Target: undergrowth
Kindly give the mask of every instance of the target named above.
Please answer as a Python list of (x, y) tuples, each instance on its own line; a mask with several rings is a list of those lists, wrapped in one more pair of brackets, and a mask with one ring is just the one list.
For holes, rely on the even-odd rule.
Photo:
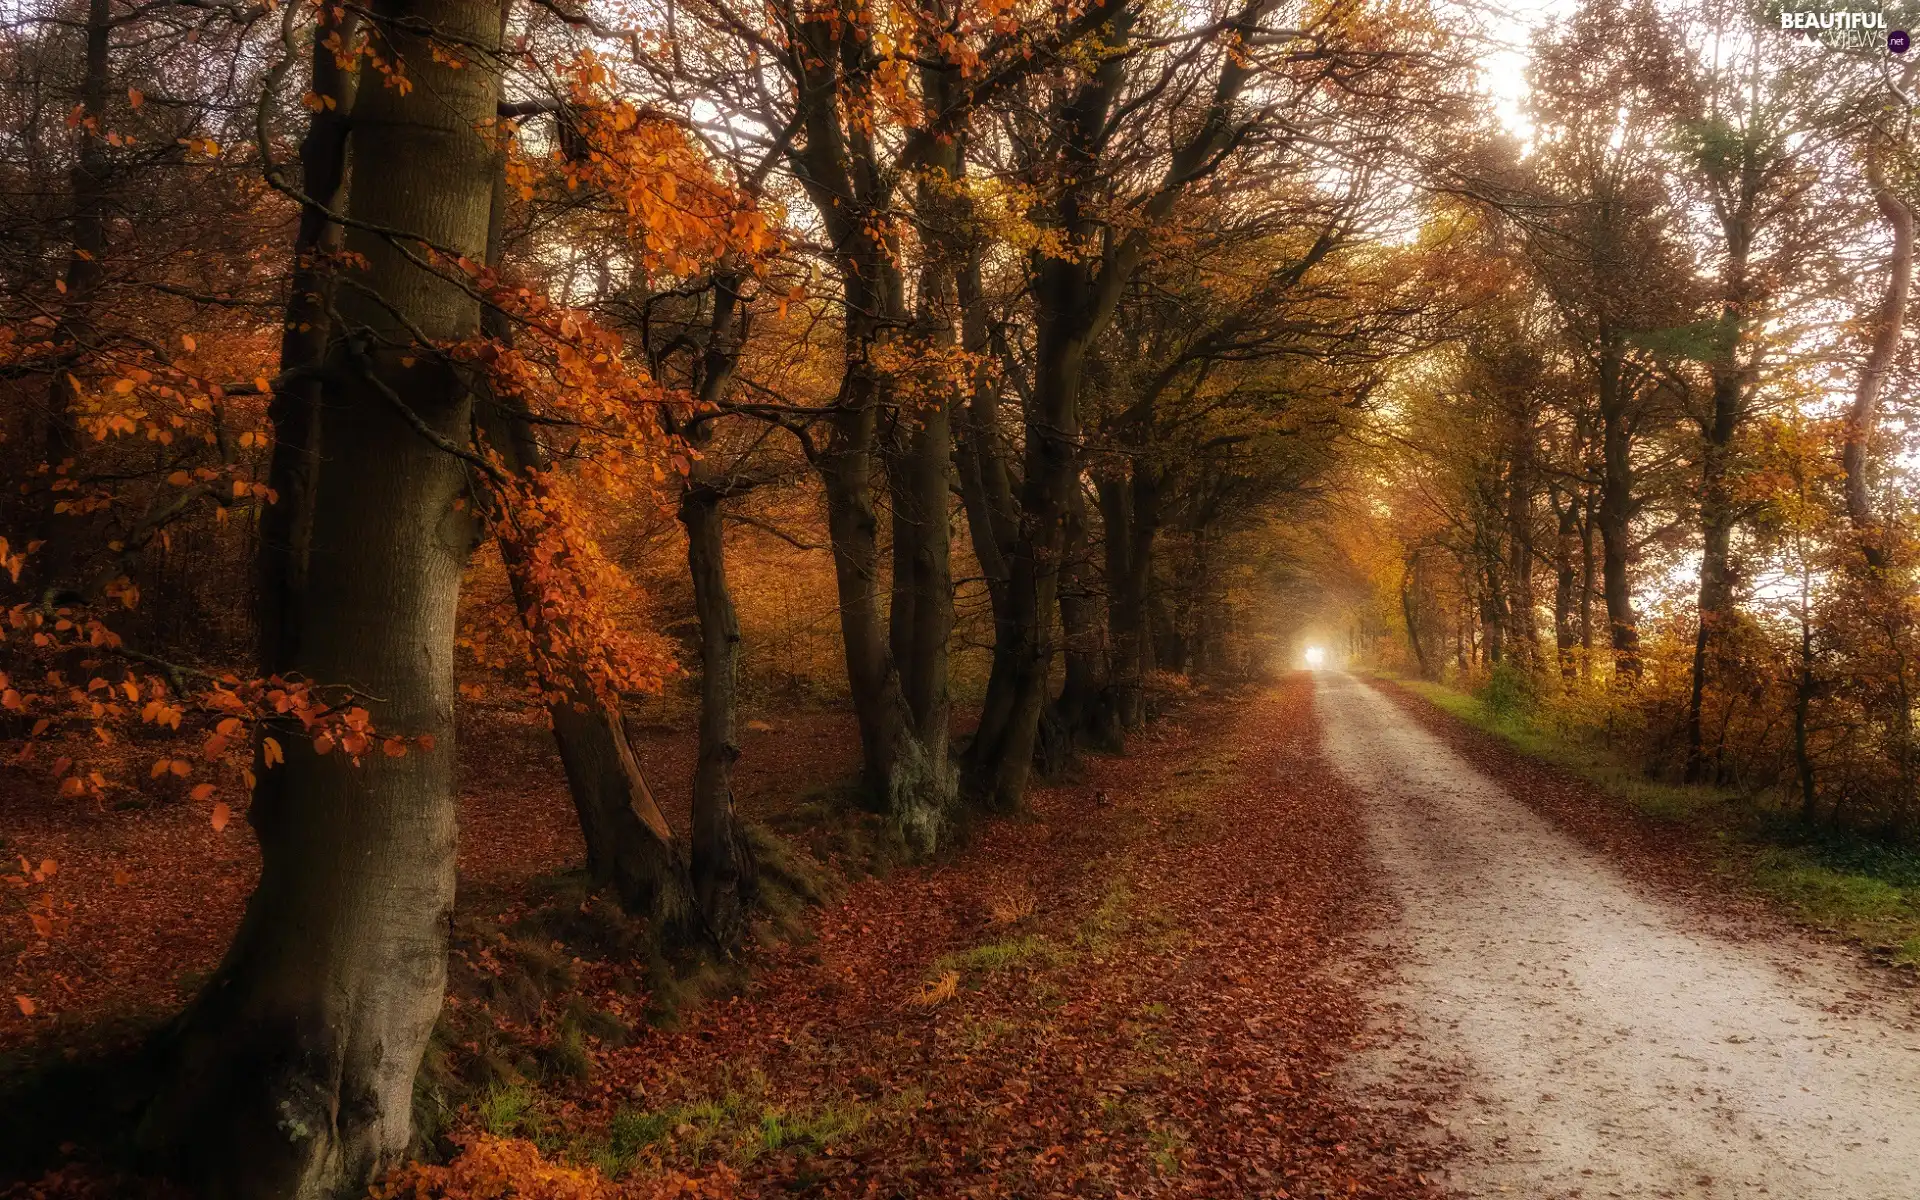
[(1499, 684), (1497, 676), (1472, 694), (1426, 680), (1396, 678), (1396, 683), (1445, 712), (1510, 744), (1521, 753), (1569, 772), (1650, 819), (1684, 825), (1721, 844), (1721, 868), (1809, 924), (1858, 940), (1876, 955), (1899, 963), (1920, 964), (1920, 851), (1843, 830), (1808, 824), (1793, 806), (1766, 792), (1748, 794), (1714, 786), (1677, 784), (1651, 778), (1598, 739), (1548, 727), (1538, 719), (1531, 699)]
[[(475, 1126), (494, 1138), (530, 1140), (541, 1152), (609, 1164), (606, 1146), (580, 1148), (557, 1134), (548, 1114), (547, 1091), (591, 1078), (595, 1049), (627, 1043), (642, 1026), (673, 1027), (686, 1007), (738, 989), (746, 979), (745, 961), (701, 948), (664, 948), (645, 922), (627, 916), (613, 899), (595, 893), (583, 872), (567, 872), (534, 881), (524, 894), (481, 903), (456, 923), (450, 945), (448, 994), (415, 1085), (416, 1152), (434, 1160), (454, 1153), (453, 1131)], [(866, 825), (849, 821), (834, 848), (834, 866), (827, 866), (773, 830), (751, 824), (744, 829), (757, 865), (753, 943), (763, 946), (805, 937), (805, 911), (834, 895), (850, 864), (863, 871), (885, 866), (885, 854)], [(611, 984), (597, 1004), (588, 999), (585, 976), (598, 970)], [(766, 1137), (806, 1137), (778, 1124)]]

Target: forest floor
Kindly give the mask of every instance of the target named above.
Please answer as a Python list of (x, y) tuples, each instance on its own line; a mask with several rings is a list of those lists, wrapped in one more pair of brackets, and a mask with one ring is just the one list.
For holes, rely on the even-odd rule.
[(1327, 755), (1363, 799), (1376, 871), (1401, 916), (1378, 936), (1397, 967), (1380, 996), (1381, 1023), (1399, 1033), (1358, 1064), (1357, 1087), (1385, 1081), (1428, 1098), (1431, 1120), (1463, 1142), (1446, 1181), (1467, 1195), (1904, 1199), (1913, 1196), (1912, 1161), (1920, 1142), (1920, 1016), (1905, 975), (1866, 964), (1858, 950), (1814, 939), (1713, 872), (1710, 851), (1669, 825), (1663, 833), (1577, 779), (1529, 760), (1395, 687), (1326, 673), (1316, 683)]
[[(746, 732), (739, 805), (759, 834), (782, 907), (742, 962), (675, 989), (570, 870), (583, 853), (545, 729), (498, 709), (466, 714), (460, 894), (447, 1013), (429, 1061), (422, 1121), (441, 1147), (482, 1137), (602, 1172), (633, 1198), (684, 1185), (748, 1196), (1604, 1197), (1906, 1199), (1920, 1130), (1920, 1016), (1908, 977), (1804, 932), (1714, 870), (1712, 852), (1391, 685), (1303, 672), (1256, 691), (1201, 697), (1136, 739), (1127, 758), (1088, 757), (1072, 778), (1036, 788), (1023, 815), (982, 821), (940, 862), (894, 868), (839, 796), (856, 758), (850, 721), (832, 710), (765, 716)], [(61, 860), (49, 881), (72, 924), (48, 940), (21, 936), (26, 912), (6, 913), (7, 991), (45, 1001), (0, 1025), (0, 1054), (30, 1055), (107, 1039), (178, 1006), (215, 962), (257, 869), (244, 821), (218, 832), (183, 798), (102, 812), (0, 794), (8, 854)], [(682, 819), (691, 747), (664, 725), (635, 727), (668, 809)], [(76, 1170), (57, 1186), (0, 1195), (124, 1195)]]
[[(448, 1021), (432, 1073), (466, 1080), (447, 1091), (440, 1133), (529, 1139), (552, 1159), (591, 1164), (645, 1194), (650, 1178), (723, 1178), (741, 1195), (1439, 1197), (1430, 1179), (1449, 1153), (1410, 1094), (1355, 1095), (1344, 1083), (1355, 1048), (1384, 1040), (1370, 1018), (1365, 985), (1385, 968), (1373, 936), (1394, 919), (1368, 864), (1360, 804), (1322, 756), (1311, 679), (1301, 674), (1262, 691), (1201, 699), (1137, 739), (1127, 758), (1089, 758), (1075, 779), (1037, 788), (1021, 817), (980, 822), (964, 847), (941, 863), (848, 876), (752, 954), (730, 986), (662, 1018), (644, 973), (593, 941), (592, 905), (555, 880), (581, 853), (543, 730), (488, 726), (468, 732), (474, 765), (463, 782), (462, 896)], [(59, 819), (24, 802), (6, 812), (9, 852), (65, 858), (57, 876), (76, 904), (73, 926), (49, 947), (11, 946), (9, 991), (35, 990), (51, 1002), (3, 1030), (16, 1047), (60, 1045), (127, 1011), (165, 1012), (212, 966), (254, 874), (243, 822), (217, 836), (184, 804)], [(822, 811), (854, 760), (845, 718), (828, 713), (779, 718), (747, 737), (740, 805), (749, 818), (784, 830)], [(650, 762), (668, 779), (684, 749), (643, 726)], [(814, 845), (831, 877), (838, 849)]]

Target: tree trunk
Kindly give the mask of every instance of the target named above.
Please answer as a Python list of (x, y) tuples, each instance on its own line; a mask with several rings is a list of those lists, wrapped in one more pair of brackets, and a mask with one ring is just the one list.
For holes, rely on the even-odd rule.
[[(258, 629), (270, 659), (287, 660), (298, 651), (300, 636), (298, 617), (308, 575), (315, 478), (319, 467), (320, 383), (313, 375), (324, 360), (329, 337), (332, 269), (326, 258), (339, 249), (342, 229), (330, 216), (341, 209), (346, 180), (350, 114), (357, 75), (340, 67), (337, 56), (316, 28), (312, 50), (312, 93), (335, 101), (313, 111), (300, 151), (301, 191), (316, 202), (303, 206), (296, 235), (281, 345), (281, 378), (268, 402), (268, 417), (274, 431), (268, 482), (278, 498), (261, 512), (259, 574), (256, 602)], [(358, 13), (346, 10), (334, 28), (344, 44), (352, 44), (361, 21)]]
[(1084, 493), (1077, 490), (1069, 509), (1065, 575), (1058, 595), (1065, 668), (1061, 691), (1054, 704), (1050, 724), (1060, 734), (1059, 745), (1046, 748), (1041, 757), (1045, 773), (1056, 774), (1070, 764), (1074, 750), (1084, 746), (1111, 752), (1121, 750), (1121, 738), (1111, 693), (1106, 628), (1095, 591)]
[(78, 362), (95, 340), (93, 324), (99, 289), (105, 280), (107, 206), (110, 180), (105, 107), (111, 84), (110, 56), (113, 15), (110, 0), (88, 0), (80, 102), (79, 148), (70, 174), (71, 242), (63, 279), (65, 304), (51, 341), (70, 346), (74, 365), (56, 368), (48, 385), (45, 461), (52, 475), (42, 496), (38, 535), (41, 543), (36, 570), (47, 598), (64, 598), (76, 588), (86, 535), (75, 525), (92, 521), (65, 513), (62, 506), (78, 493), (70, 489), (84, 442), (78, 422), (78, 400), (72, 378), (86, 369)]
[(1877, 318), (1877, 329), (1844, 425), (1842, 455), (1848, 513), (1869, 566), (1877, 570), (1885, 567), (1887, 555), (1872, 512), (1867, 476), (1868, 456), (1881, 395), (1901, 340), (1912, 279), (1914, 256), (1914, 212), (1887, 184), (1877, 162), (1870, 160), (1868, 176), (1876, 203), (1893, 236), (1893, 248), (1889, 278)]
[(1508, 483), (1508, 506), (1506, 514), (1508, 541), (1508, 615), (1514, 650), (1522, 660), (1523, 666), (1530, 674), (1539, 668), (1539, 636), (1535, 618), (1533, 576), (1534, 544), (1533, 513), (1534, 472), (1533, 468), (1535, 432), (1533, 413), (1526, 409), (1514, 444)]
[(1617, 678), (1627, 682), (1637, 680), (1641, 671), (1638, 631), (1629, 575), (1632, 546), (1630, 525), (1637, 506), (1633, 495), (1632, 434), (1627, 384), (1622, 380), (1622, 347), (1611, 342), (1603, 347), (1600, 365), (1599, 405), (1603, 424), (1603, 473), (1598, 518), (1602, 542), (1602, 580)]
[(1417, 596), (1417, 556), (1410, 556), (1404, 569), (1400, 589), (1401, 608), (1409, 643), (1416, 660), (1418, 674), (1424, 679), (1432, 676), (1426, 651), (1421, 637)]
[(861, 736), (863, 759), (863, 790), (875, 810), (889, 815), (903, 834), (921, 850), (931, 850), (939, 828), (925, 819), (928, 813), (942, 810), (937, 788), (947, 764), (929, 762), (913, 735), (912, 718), (892, 656), (887, 626), (881, 619), (877, 585), (879, 557), (878, 524), (871, 493), (878, 385), (861, 363), (850, 363), (845, 411), (835, 418), (830, 444), (819, 465), (827, 499), (829, 532), (834, 554), (841, 623), (851, 696)]
[[(951, 567), (952, 409), (955, 389), (938, 380), (918, 404), (895, 408), (893, 429), (887, 445), (887, 472), (892, 510), (893, 588), (889, 618), (890, 648), (905, 708), (910, 752), (898, 762), (890, 795), (892, 816), (911, 844), (930, 851), (937, 843), (958, 788), (950, 751), (949, 645), (954, 619)], [(954, 350), (959, 313), (958, 274), (964, 267), (951, 244), (963, 232), (960, 205), (945, 186), (923, 177), (915, 203), (922, 226), (923, 257), (913, 329), (915, 349), (938, 356)], [(927, 167), (934, 178), (951, 178), (960, 171), (959, 142), (950, 138), (928, 154)], [(950, 72), (929, 67), (922, 71), (923, 83), (940, 108), (952, 104)]]
[(726, 574), (719, 492), (696, 483), (684, 491), (679, 515), (688, 535), (688, 559), (701, 632), (702, 700), (692, 826), (692, 872), (695, 896), (711, 930), (724, 946), (739, 943), (754, 892), (755, 864), (736, 817), (731, 782), (733, 766), (738, 757), (735, 695), (740, 630)]
[[(880, 149), (867, 130), (840, 121), (842, 38), (852, 36), (849, 24), (817, 15), (800, 23), (794, 66), (803, 139), (791, 142), (790, 160), (835, 245), (842, 292), (843, 368), (838, 410), (830, 422), (829, 446), (815, 460), (825, 489), (850, 690), (863, 744), (863, 789), (872, 805), (887, 815), (910, 844), (929, 851), (937, 840), (952, 791), (945, 718), (933, 712), (945, 705), (944, 627), (951, 624), (951, 591), (923, 581), (946, 572), (945, 465), (938, 466), (940, 520), (931, 520), (926, 474), (949, 453), (945, 412), (939, 414), (938, 437), (905, 438), (893, 467), (905, 471), (909, 517), (906, 575), (920, 579), (900, 602), (913, 614), (898, 636), (914, 648), (913, 680), (904, 682), (893, 653), (894, 637), (881, 617), (878, 595), (878, 523), (871, 494), (880, 409), (893, 397), (874, 354), (908, 325), (897, 251), (878, 214), (891, 206), (892, 173), (880, 162)], [(922, 84), (949, 88), (951, 72), (933, 64), (922, 70)], [(957, 151), (951, 143), (939, 143), (925, 161), (951, 167)], [(951, 317), (951, 300), (942, 293), (927, 301)], [(927, 702), (916, 710), (907, 689)], [(938, 640), (940, 661), (926, 648)]]
[(1558, 667), (1563, 681), (1572, 681), (1576, 671), (1574, 647), (1579, 644), (1579, 633), (1575, 617), (1575, 594), (1578, 588), (1578, 570), (1576, 566), (1580, 500), (1576, 493), (1567, 493), (1564, 507), (1560, 505), (1557, 491), (1553, 499), (1556, 520), (1554, 621)]
[(969, 790), (994, 810), (1011, 811), (1019, 807), (1030, 774), (1053, 653), (1051, 615), (1056, 603), (1069, 489), (1077, 484), (1078, 390), (1085, 346), (1078, 338), (1057, 329), (1058, 322), (1043, 322), (1034, 412), (1029, 416), (1020, 508), (1020, 531), (1009, 566), (1009, 608), (1004, 637), (995, 640), (993, 671), (1002, 677), (997, 707), (986, 710), (968, 752)]
[[(736, 723), (737, 669), (741, 633), (727, 575), (720, 491), (712, 485), (710, 464), (702, 456), (683, 490), (680, 517), (687, 534), (689, 569), (700, 626), (702, 678), (699, 750), (693, 789), (691, 868), (695, 897), (711, 931), (724, 947), (737, 945), (745, 932), (747, 916), (755, 895), (756, 863), (736, 816), (731, 782), (738, 753)], [(714, 308), (698, 386), (703, 409), (716, 409), (725, 396), (739, 356), (743, 322), (736, 276), (722, 271), (714, 280)], [(708, 439), (697, 432), (689, 441), (702, 446)]]
[[(417, 266), (384, 238), (354, 231), (346, 243), (368, 263), (359, 279), (373, 295), (344, 292), (321, 419), (327, 452), (315, 480), (310, 576), (296, 657), (265, 666), (353, 689), (381, 735), (435, 738), (396, 758), (373, 751), (357, 766), (342, 751), (323, 755), (295, 727), (276, 730), (286, 763), (263, 771), (250, 813), (263, 855), (260, 880), (224, 963), (169, 1038), (174, 1073), (142, 1123), (141, 1141), (204, 1197), (319, 1198), (359, 1192), (408, 1148), (414, 1076), (440, 1008), (454, 892), (453, 650), (458, 590), (475, 531), (459, 506), (466, 492), (463, 464), (427, 438), (463, 444), (469, 435), (471, 388), (461, 372), (412, 344), (408, 325), (437, 342), (477, 335), (480, 307), (463, 289)], [(499, 30), (499, 8), (489, 0), (387, 1), (371, 15), (409, 71), (413, 88), (366, 88), (356, 100), (350, 214), (371, 226), (402, 230), (477, 259), (486, 249), (493, 155), (483, 131), (496, 109), (499, 82), (488, 51)], [(481, 48), (458, 71), (434, 60), (420, 28)]]
[[(978, 728), (1000, 729), (1010, 717), (1012, 672), (1001, 651), (1014, 640), (1010, 563), (1018, 535), (1017, 505), (1005, 445), (997, 427), (1001, 396), (992, 371), (984, 365), (973, 377), (964, 423), (955, 452), (970, 539), (988, 591), (995, 632), (990, 673)], [(981, 287), (979, 251), (974, 247), (960, 281), (964, 345), (971, 354), (984, 355), (996, 342), (988, 324)]]
[[(665, 945), (693, 940), (702, 933), (687, 857), (652, 792), (617, 703), (602, 696), (583, 670), (541, 681), (552, 696), (547, 713), (586, 847), (589, 877), (597, 888), (611, 888), (627, 914), (652, 920), (656, 937)], [(502, 467), (532, 493), (544, 492), (550, 463), (533, 425), (483, 397), (474, 417), (490, 448), (500, 456)], [(530, 548), (514, 537), (500, 537), (498, 545), (517, 610), (530, 638), (553, 641), (550, 622), (566, 620), (545, 605)], [(491, 192), (488, 264), (499, 265), (508, 188), (502, 161), (496, 160)], [(483, 332), (500, 343), (511, 344), (513, 328), (501, 311), (489, 307), (482, 315)]]
[(1709, 774), (1704, 734), (1704, 711), (1713, 640), (1731, 626), (1735, 615), (1730, 549), (1736, 514), (1728, 473), (1733, 441), (1744, 406), (1744, 377), (1728, 363), (1715, 381), (1712, 412), (1703, 432), (1700, 513), (1703, 541), (1701, 576), (1697, 610), (1698, 622), (1692, 666), (1687, 721), (1688, 754), (1685, 769), (1686, 781), (1698, 782)]
[(1800, 645), (1800, 668), (1796, 684), (1793, 726), (1795, 764), (1801, 793), (1802, 819), (1811, 824), (1817, 817), (1817, 784), (1809, 740), (1809, 720), (1814, 691), (1810, 570), (1803, 565), (1801, 578)]
[(1153, 468), (1134, 458), (1129, 476), (1104, 475), (1098, 484), (1106, 536), (1106, 570), (1108, 590), (1108, 633), (1112, 649), (1111, 688), (1114, 718), (1121, 733), (1141, 728), (1145, 722), (1144, 682), (1153, 665), (1148, 618), (1148, 596), (1152, 575), (1152, 552), (1159, 525), (1158, 482)]

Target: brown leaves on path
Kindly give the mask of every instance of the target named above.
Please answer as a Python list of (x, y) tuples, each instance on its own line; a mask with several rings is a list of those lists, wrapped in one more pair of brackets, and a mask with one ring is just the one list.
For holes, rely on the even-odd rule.
[(557, 1119), (540, 1136), (618, 1171), (696, 1171), (720, 1161), (740, 1170), (743, 1194), (1040, 1196), (1049, 1195), (1437, 1196), (1419, 1177), (1428, 1164), (1379, 1118), (1355, 1114), (1333, 1082), (1342, 1051), (1363, 1033), (1363, 1003), (1333, 969), (1358, 952), (1357, 934), (1373, 912), (1360, 818), (1319, 756), (1308, 685), (1295, 678), (1254, 697), (1206, 701), (1186, 721), (1139, 738), (1131, 758), (1093, 760), (1083, 783), (1039, 790), (1026, 817), (990, 824), (955, 862), (860, 883), (818, 919), (816, 940), (769, 954), (744, 995), (690, 1012), (684, 1027), (595, 1054), (590, 1080), (550, 1100)]

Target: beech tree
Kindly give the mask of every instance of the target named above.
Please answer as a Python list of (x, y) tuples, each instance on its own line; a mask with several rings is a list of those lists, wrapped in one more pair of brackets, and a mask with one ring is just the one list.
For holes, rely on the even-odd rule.
[(498, 106), (500, 13), (495, 5), (431, 0), (378, 6), (369, 14), (369, 60), (388, 69), (354, 94), (344, 247), (361, 262), (339, 284), (321, 386), (304, 588), (293, 604), (301, 633), (290, 657), (266, 666), (354, 689), (370, 722), (413, 741), (402, 756), (338, 754), (293, 729), (270, 724), (250, 816), (262, 847), (262, 878), (224, 963), (170, 1036), (171, 1077), (143, 1121), (141, 1141), (210, 1195), (322, 1197), (362, 1184), (398, 1160), (410, 1141), (413, 1078), (440, 1007), (453, 888), (453, 629), (460, 579), (475, 530), (462, 505), (467, 465), (443, 445), (465, 441), (472, 413), (472, 379), (460, 366), (421, 347), (478, 336), (482, 305), (449, 259), (485, 257), (495, 156), (482, 131)]

